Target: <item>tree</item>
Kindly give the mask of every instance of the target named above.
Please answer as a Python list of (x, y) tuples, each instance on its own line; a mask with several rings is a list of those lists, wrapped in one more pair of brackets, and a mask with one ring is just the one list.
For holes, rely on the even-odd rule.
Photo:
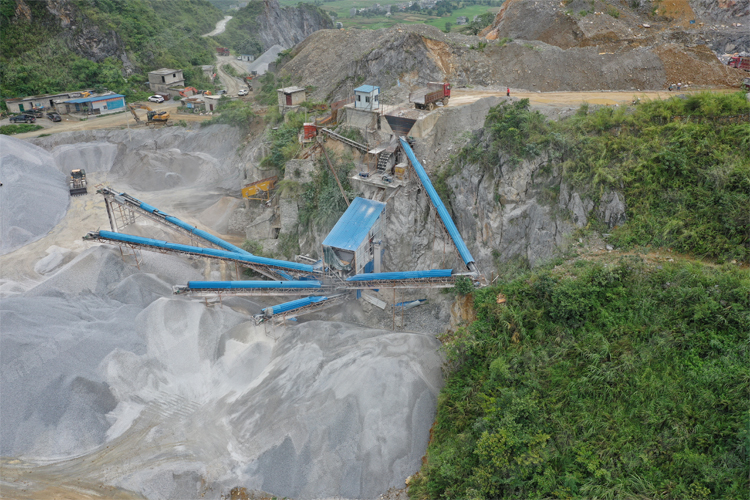
[(453, 25), (453, 23), (448, 21), (445, 24), (445, 33), (449, 33), (450, 32)]

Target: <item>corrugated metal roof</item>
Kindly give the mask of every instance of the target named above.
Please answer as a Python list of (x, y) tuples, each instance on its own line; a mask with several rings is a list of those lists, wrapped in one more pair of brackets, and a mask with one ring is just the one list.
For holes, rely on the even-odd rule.
[(323, 242), (324, 246), (353, 251), (356, 250), (367, 236), (369, 231), (385, 208), (386, 204), (381, 202), (358, 197), (354, 199), (349, 207), (339, 220)]
[(472, 256), (442, 201), (440, 197), (432, 185), (430, 180), (422, 165), (417, 159), (408, 143), (403, 138), (399, 138), (401, 145), (420, 179), (420, 180), (437, 211), (446, 229), (453, 240), (459, 254), (467, 266), (471, 263), (475, 262)]
[(416, 271), (396, 272), (374, 273), (360, 274), (347, 278), (346, 281), (361, 281), (384, 280), (395, 280), (444, 277), (449, 277), (453, 274), (451, 269), (440, 269), (436, 270)]
[(124, 98), (124, 95), (116, 94), (108, 94), (110, 95), (96, 96), (92, 96), (92, 97), (76, 99), (64, 101), (66, 103), (80, 103), (95, 102), (104, 100), (108, 100), (116, 98)]
[(359, 87), (354, 89), (354, 92), (357, 92), (370, 93), (377, 89), (379, 92), (379, 87), (374, 86), (370, 85), (363, 85)]

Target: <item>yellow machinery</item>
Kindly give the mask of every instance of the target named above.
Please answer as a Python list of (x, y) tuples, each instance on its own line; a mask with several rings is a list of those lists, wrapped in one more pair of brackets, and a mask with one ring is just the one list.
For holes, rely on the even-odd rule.
[(242, 190), (243, 198), (264, 201), (270, 199), (270, 193), (278, 179), (277, 175), (272, 177), (266, 178), (246, 185)]
[(164, 125), (168, 122), (170, 115), (168, 111), (154, 111), (148, 105), (141, 103), (128, 104), (130, 111), (139, 125), (141, 121), (135, 110), (138, 109), (145, 109), (147, 112), (147, 125), (156, 124)]

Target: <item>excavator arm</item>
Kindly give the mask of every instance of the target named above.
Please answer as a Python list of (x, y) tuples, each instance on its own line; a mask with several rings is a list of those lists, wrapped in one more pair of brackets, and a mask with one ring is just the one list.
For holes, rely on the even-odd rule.
[(137, 123), (140, 123), (140, 119), (135, 110), (138, 109), (143, 109), (147, 111), (147, 124), (166, 124), (170, 117), (170, 113), (167, 111), (155, 111), (149, 106), (143, 103), (133, 103), (128, 105), (130, 110), (134, 117)]

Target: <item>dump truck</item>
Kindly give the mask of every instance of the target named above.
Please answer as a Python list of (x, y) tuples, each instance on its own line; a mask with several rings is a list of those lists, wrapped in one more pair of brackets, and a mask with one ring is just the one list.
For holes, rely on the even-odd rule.
[(222, 47), (217, 47), (216, 50), (218, 54), (218, 55), (225, 56), (229, 56), (230, 54), (230, 52), (228, 48)]
[(415, 92), (410, 95), (410, 101), (414, 103), (416, 109), (425, 109), (432, 110), (436, 107), (438, 102), (442, 102), (442, 105), (447, 105), (450, 97), (451, 87), (449, 83), (439, 82), (430, 82), (426, 87)]
[(87, 185), (86, 174), (84, 169), (76, 169), (71, 171), (69, 182), (69, 188), (71, 196), (78, 196), (87, 194)]
[(744, 70), (750, 72), (750, 57), (738, 56), (734, 56), (729, 59), (728, 66), (735, 68)]

